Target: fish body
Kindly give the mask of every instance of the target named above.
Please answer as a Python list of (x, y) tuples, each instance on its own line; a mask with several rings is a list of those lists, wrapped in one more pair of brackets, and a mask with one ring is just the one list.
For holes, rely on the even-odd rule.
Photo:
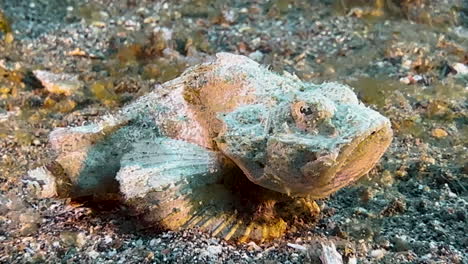
[(158, 102), (167, 110), (154, 114), (157, 125), (165, 136), (193, 143), (213, 151), (218, 151), (236, 164), (252, 182), (272, 190), (293, 195), (311, 195), (317, 198), (322, 198), (352, 182), (369, 171), (376, 163), (390, 143), (392, 136), (389, 120), (361, 103), (349, 87), (335, 83), (327, 83), (319, 85), (303, 82), (296, 78), (280, 76), (267, 70), (255, 62), (242, 56), (223, 53), (218, 55), (215, 61), (190, 69), (181, 78), (184, 82), (178, 85), (178, 79), (168, 85), (178, 87)]
[[(55, 161), (44, 171), (32, 173), (36, 178), (40, 175), (44, 182), (55, 183), (54, 187), (43, 188), (43, 196), (73, 197), (106, 193), (121, 193), (128, 204), (146, 213), (148, 221), (158, 222), (171, 229), (204, 224), (214, 234), (222, 233), (226, 237), (258, 237), (262, 240), (280, 235), (285, 228), (283, 218), (269, 217), (277, 220), (257, 226), (269, 226), (266, 231), (244, 223), (256, 223), (239, 216), (238, 199), (257, 200), (257, 211), (290, 210), (292, 214), (299, 211), (290, 206), (301, 199), (303, 210), (316, 210), (308, 201), (325, 197), (356, 180), (373, 168), (391, 142), (392, 134), (389, 120), (361, 103), (349, 87), (335, 83), (314, 84), (303, 82), (291, 75), (278, 75), (246, 57), (220, 52), (213, 60), (188, 69), (179, 77), (164, 84), (115, 113), (103, 117), (100, 121), (87, 126), (56, 129), (50, 136), (50, 144), (56, 155)], [(284, 196), (291, 204), (274, 207)], [(202, 224), (196, 221), (197, 217), (204, 219)], [(222, 227), (221, 222), (225, 223), (229, 228)]]

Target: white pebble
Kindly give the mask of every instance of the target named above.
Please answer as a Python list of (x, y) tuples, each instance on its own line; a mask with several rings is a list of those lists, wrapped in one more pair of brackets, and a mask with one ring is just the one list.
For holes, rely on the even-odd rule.
[(297, 244), (287, 243), (288, 246), (295, 249), (303, 251), (306, 251), (307, 249), (307, 248), (301, 245)]
[(385, 250), (381, 249), (375, 249), (377, 250), (372, 250), (370, 253), (370, 257), (374, 258), (379, 259), (383, 258), (385, 254)]
[(91, 259), (96, 259), (99, 255), (99, 253), (97, 251), (93, 250), (92, 250), (87, 253), (89, 257), (93, 258)]
[(468, 74), (468, 66), (464, 65), (466, 64), (460, 63), (455, 63), (453, 66), (453, 68), (457, 71), (457, 75), (459, 74), (461, 75)]

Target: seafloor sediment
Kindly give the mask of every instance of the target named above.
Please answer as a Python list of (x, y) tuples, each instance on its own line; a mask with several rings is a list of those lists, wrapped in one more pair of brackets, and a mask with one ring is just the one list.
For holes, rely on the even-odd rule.
[[(320, 1), (279, 0), (269, 1), (114, 1), (102, 0), (58, 1), (0, 1), (0, 154), (0, 263), (49, 262), (114, 262), (249, 263), (319, 263), (319, 243), (333, 242), (346, 263), (357, 259), (360, 263), (465, 263), (468, 256), (467, 196), (468, 92), (468, 35), (467, 4), (463, 1), (424, 1), (424, 7), (418, 9), (416, 1), (373, 1), (364, 6), (355, 1)], [(310, 82), (337, 81), (353, 86), (360, 99), (390, 119), (395, 133), (393, 143), (376, 168), (360, 182), (318, 202), (323, 213), (315, 228), (305, 229), (291, 225), (285, 238), (261, 244), (237, 244), (210, 237), (196, 229), (174, 232), (144, 228), (121, 204), (72, 201), (40, 200), (33, 197), (25, 175), (28, 170), (49, 162), (50, 156), (46, 148), (49, 132), (56, 127), (85, 124), (152, 90), (157, 84), (175, 78), (185, 69), (220, 51), (225, 51), (246, 55), (278, 72), (288, 71)], [(69, 74), (69, 79), (52, 88), (44, 87), (33, 74), (35, 70)]]

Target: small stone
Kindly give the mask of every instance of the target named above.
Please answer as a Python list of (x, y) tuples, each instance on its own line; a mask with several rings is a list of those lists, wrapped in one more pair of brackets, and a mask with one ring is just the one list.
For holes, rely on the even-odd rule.
[(372, 250), (370, 253), (370, 257), (377, 259), (379, 259), (383, 258), (385, 254), (385, 250), (381, 249), (375, 249), (377, 250)]
[(464, 75), (468, 74), (468, 66), (462, 63), (455, 63), (453, 66), (453, 67), (457, 72), (457, 74)]
[(99, 255), (100, 254), (96, 251), (94, 250), (90, 250), (92, 251), (87, 252), (88, 256), (92, 258), (92, 259), (96, 259)]
[(420, 75), (415, 75), (411, 78), (413, 78), (414, 82), (418, 83), (424, 80), (424, 77)]
[(220, 245), (216, 246), (212, 245), (207, 247), (207, 252), (211, 255), (218, 255), (222, 253), (222, 246)]
[(33, 143), (33, 145), (37, 146), (41, 145), (41, 143), (39, 139), (34, 139), (32, 143)]
[(258, 50), (249, 54), (249, 58), (255, 61), (260, 62), (261, 62), (264, 56), (264, 54), (260, 51)]
[(112, 257), (116, 255), (117, 253), (118, 252), (114, 249), (112, 250), (111, 251), (107, 253), (109, 257)]
[(421, 161), (422, 161), (428, 164), (433, 165), (436, 163), (436, 160), (433, 158), (429, 156), (424, 155), (424, 156), (421, 157)]
[(104, 81), (97, 81), (90, 86), (90, 89), (94, 96), (104, 104), (108, 106), (112, 106), (118, 103), (119, 99), (119, 96), (115, 93), (114, 89), (115, 89), (114, 85), (112, 82)]
[(161, 239), (157, 238), (159, 239), (154, 239), (150, 240), (149, 245), (152, 247), (156, 245), (161, 243)]
[(288, 246), (295, 249), (303, 251), (306, 251), (307, 249), (306, 247), (298, 244), (288, 243), (287, 244)]
[(321, 252), (320, 257), (319, 257), (322, 263), (324, 263), (343, 264), (343, 260), (341, 254), (337, 252), (335, 244), (332, 242), (328, 243), (321, 243), (322, 248)]
[(457, 194), (450, 191), (448, 193), (448, 197), (453, 199), (456, 198), (457, 198)]
[(83, 85), (81, 81), (79, 81), (77, 76), (69, 74), (57, 74), (47, 71), (37, 70), (33, 72), (37, 79), (39, 79), (42, 84), (48, 92), (56, 94), (62, 94), (68, 96), (72, 95), (80, 89)]
[(370, 214), (369, 211), (364, 208), (360, 207), (359, 207), (355, 209), (355, 214), (357, 215), (361, 215), (366, 217), (370, 217), (371, 216), (371, 212)]
[(81, 248), (86, 244), (87, 240), (86, 235), (82, 232), (81, 232), (76, 236), (76, 240), (75, 243), (77, 247)]
[(364, 10), (362, 8), (356, 7), (354, 8), (352, 8), (347, 14), (347, 16), (354, 16), (358, 18), (361, 18), (364, 14)]
[(462, 38), (467, 38), (468, 40), (468, 29), (462, 26), (457, 26), (459, 27), (455, 27), (454, 30), (453, 30), (456, 35)]
[(145, 18), (143, 22), (143, 23), (147, 24), (151, 24), (157, 22), (159, 19), (159, 17), (155, 16), (152, 16)]
[(69, 246), (75, 246), (76, 244), (76, 242), (77, 234), (73, 232), (65, 231), (60, 234), (60, 238), (64, 245)]
[(400, 82), (406, 84), (410, 84), (411, 82), (409, 78), (407, 77), (403, 77), (399, 79)]
[(387, 249), (388, 249), (390, 245), (390, 241), (384, 237), (382, 236), (380, 236), (376, 238), (375, 241), (379, 246), (384, 248)]
[(9, 33), (6, 33), (4, 38), (5, 42), (5, 43), (10, 44), (14, 41), (14, 36), (11, 32), (7, 32)]
[(444, 129), (440, 128), (436, 128), (431, 131), (431, 135), (436, 138), (443, 138), (447, 136), (448, 136), (448, 134)]
[(407, 251), (411, 249), (410, 245), (406, 236), (396, 236), (393, 241), (394, 245), (394, 249), (398, 252), (405, 251)]
[(84, 51), (78, 48), (75, 49), (69, 52), (68, 53), (69, 56), (79, 56), (77, 57), (83, 56), (87, 56), (87, 53)]
[(42, 198), (46, 198), (53, 197), (57, 195), (57, 188), (55, 180), (51, 172), (44, 167), (40, 167), (35, 169), (28, 172), (28, 177), (32, 180), (27, 180), (28, 188), (32, 191), (38, 196)]
[(407, 208), (406, 203), (404, 199), (396, 199), (389, 203), (389, 205), (380, 213), (383, 215), (387, 217), (388, 217), (404, 213), (405, 212)]
[(443, 190), (443, 194), (447, 197), (452, 199), (457, 198), (457, 194), (453, 193), (451, 189), (450, 188), (447, 183), (445, 185), (444, 183)]
[(410, 69), (412, 64), (412, 61), (410, 60), (407, 60), (403, 61), (403, 62), (401, 66), (403, 69)]
[(114, 240), (108, 235), (107, 234), (104, 238), (104, 242), (107, 244), (109, 244)]
[(99, 28), (103, 28), (106, 27), (106, 23), (101, 21), (94, 21), (91, 23), (91, 27), (92, 26)]
[(250, 242), (246, 245), (250, 246), (248, 247), (256, 251), (260, 251), (261, 249), (262, 248), (258, 246), (255, 242), (252, 241)]
[(99, 15), (101, 19), (106, 20), (110, 17), (109, 13), (108, 13), (105, 11), (99, 11)]
[(139, 239), (135, 242), (135, 244), (137, 247), (141, 247), (143, 244), (143, 240)]

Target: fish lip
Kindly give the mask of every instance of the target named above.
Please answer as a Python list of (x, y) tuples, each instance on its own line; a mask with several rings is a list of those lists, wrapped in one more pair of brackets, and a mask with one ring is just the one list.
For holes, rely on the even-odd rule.
[(385, 123), (354, 139), (348, 144), (341, 148), (336, 160), (336, 165), (330, 168), (323, 174), (319, 182), (323, 183), (319, 185), (314, 185), (309, 188), (301, 188), (298, 186), (296, 195), (301, 196), (306, 195), (309, 197), (316, 199), (324, 198), (342, 188), (347, 186), (356, 181), (370, 171), (376, 165), (391, 143), (393, 138), (393, 132), (389, 124)]
[[(315, 199), (325, 198), (334, 192), (350, 184), (358, 179), (374, 167), (390, 144), (392, 140), (393, 133), (389, 122), (381, 122), (375, 124), (372, 129), (342, 144), (333, 151), (323, 157), (328, 158), (332, 165), (319, 174), (314, 177), (303, 175), (310, 184), (298, 183), (292, 182), (287, 175), (277, 175), (273, 173), (265, 173), (265, 168), (257, 168), (254, 163), (245, 164), (241, 161), (229, 155), (225, 155), (231, 160), (241, 169), (246, 177), (254, 183), (268, 189), (293, 196), (306, 196)], [(293, 142), (295, 135), (278, 135), (272, 138), (278, 140), (287, 139), (287, 142)], [(352, 159), (360, 150), (372, 155), (356, 159)], [(353, 172), (353, 167), (360, 164), (359, 170)], [(362, 144), (367, 143), (367, 148), (362, 149)]]
[[(249, 179), (255, 183), (269, 189), (293, 196), (306, 196), (315, 199), (325, 198), (334, 192), (354, 182), (362, 176), (369, 172), (381, 158), (392, 141), (393, 133), (389, 122), (387, 121), (375, 124), (373, 128), (343, 144), (321, 158), (326, 159), (332, 164), (330, 167), (324, 167), (324, 170), (315, 175), (304, 175), (305, 170), (301, 170), (303, 178), (309, 183), (293, 182), (287, 176), (263, 173), (260, 175), (249, 173), (247, 168), (241, 168)], [(305, 163), (302, 168), (308, 164), (318, 160), (313, 160)], [(295, 136), (290, 135), (289, 139)]]
[[(337, 133), (333, 135), (307, 133), (293, 129), (285, 130), (281, 132), (268, 135), (267, 144), (263, 150), (262, 167), (250, 157), (241, 155), (231, 150), (232, 146), (222, 141), (222, 137), (218, 138), (217, 143), (219, 150), (236, 164), (250, 181), (265, 188), (278, 192), (294, 196), (307, 196), (315, 199), (324, 198), (355, 181), (373, 168), (391, 143), (393, 134), (390, 121), (376, 111), (359, 104), (360, 105), (343, 105), (337, 120), (344, 121), (337, 126)], [(302, 157), (302, 149), (305, 154), (311, 153), (330, 158), (324, 166), (316, 166), (323, 171), (312, 175), (304, 175), (304, 170), (300, 169), (311, 160)], [(371, 138), (374, 134), (379, 135), (377, 142)], [(361, 151), (365, 155), (356, 155)], [(289, 154), (299, 154), (293, 157)], [(347, 118), (348, 114), (352, 118)], [(221, 131), (221, 135), (225, 132)]]

